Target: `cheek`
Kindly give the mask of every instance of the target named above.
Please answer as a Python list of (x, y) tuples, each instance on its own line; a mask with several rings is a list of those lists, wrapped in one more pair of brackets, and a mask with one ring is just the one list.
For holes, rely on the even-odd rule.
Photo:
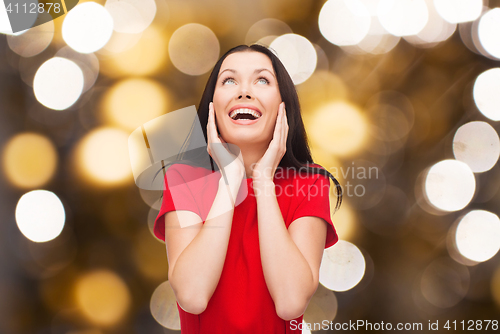
[(276, 125), (276, 115), (272, 115), (266, 124), (265, 129), (265, 133), (266, 135), (271, 137), (273, 136)]

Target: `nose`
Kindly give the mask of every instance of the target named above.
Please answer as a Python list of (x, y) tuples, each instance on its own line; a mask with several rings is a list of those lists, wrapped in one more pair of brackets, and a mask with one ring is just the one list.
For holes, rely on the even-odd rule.
[(252, 94), (246, 89), (242, 89), (238, 96), (238, 98), (239, 100), (244, 98), (248, 99), (252, 99)]

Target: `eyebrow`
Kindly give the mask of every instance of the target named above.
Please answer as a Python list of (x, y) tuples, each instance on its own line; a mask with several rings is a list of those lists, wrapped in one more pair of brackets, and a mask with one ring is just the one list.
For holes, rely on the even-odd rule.
[[(267, 71), (269, 72), (276, 78), (273, 72), (266, 68), (261, 68), (259, 69), (254, 70), (254, 74), (257, 74), (263, 71)], [(218, 78), (219, 78), (222, 73), (226, 71), (231, 71), (229, 72), (237, 73), (237, 71), (233, 69), (231, 69), (227, 68), (229, 69), (225, 69), (219, 73)]]

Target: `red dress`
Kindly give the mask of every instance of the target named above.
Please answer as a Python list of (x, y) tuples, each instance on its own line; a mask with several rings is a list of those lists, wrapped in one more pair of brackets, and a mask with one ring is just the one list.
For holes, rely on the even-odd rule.
[[(178, 305), (182, 334), (219, 334), (236, 333), (243, 334), (266, 333), (281, 334), (302, 333), (299, 329), (303, 316), (286, 322), (276, 314), (275, 306), (265, 282), (260, 256), (258, 233), (257, 208), (256, 198), (252, 186), (252, 178), (243, 179), (236, 201), (229, 242), (225, 261), (219, 282), (204, 312), (198, 315), (186, 312)], [(159, 239), (165, 240), (164, 214), (176, 210), (188, 210), (196, 213), (205, 221), (217, 192), (221, 172), (213, 172), (203, 168), (180, 164), (169, 167), (165, 179), (165, 188), (161, 209), (155, 221), (154, 232)], [(303, 216), (314, 216), (322, 218), (328, 223), (327, 236), (325, 243), (325, 249), (339, 241), (332, 222), (330, 214), (329, 191), (330, 183), (328, 178), (322, 175), (290, 174), (276, 172), (274, 180), (277, 200), (287, 228), (296, 219)], [(243, 188), (246, 183), (248, 192)]]

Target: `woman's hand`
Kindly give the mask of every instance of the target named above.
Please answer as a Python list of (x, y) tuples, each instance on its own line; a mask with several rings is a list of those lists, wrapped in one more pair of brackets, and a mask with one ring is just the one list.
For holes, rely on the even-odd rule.
[(277, 118), (275, 127), (273, 137), (266, 152), (258, 162), (254, 164), (253, 173), (253, 180), (258, 182), (261, 181), (273, 181), (276, 170), (280, 162), (286, 151), (286, 144), (289, 126), (288, 125), (284, 101), (279, 106)]
[[(213, 102), (210, 102), (209, 107), (209, 114), (207, 126), (207, 140), (208, 138), (207, 150), (212, 158), (217, 164), (225, 180), (226, 184), (228, 184), (228, 177), (231, 179), (243, 177), (245, 169), (241, 152), (237, 146), (232, 144), (226, 143), (218, 134), (215, 121), (215, 112), (213, 106)], [(237, 152), (237, 156), (233, 152)]]

